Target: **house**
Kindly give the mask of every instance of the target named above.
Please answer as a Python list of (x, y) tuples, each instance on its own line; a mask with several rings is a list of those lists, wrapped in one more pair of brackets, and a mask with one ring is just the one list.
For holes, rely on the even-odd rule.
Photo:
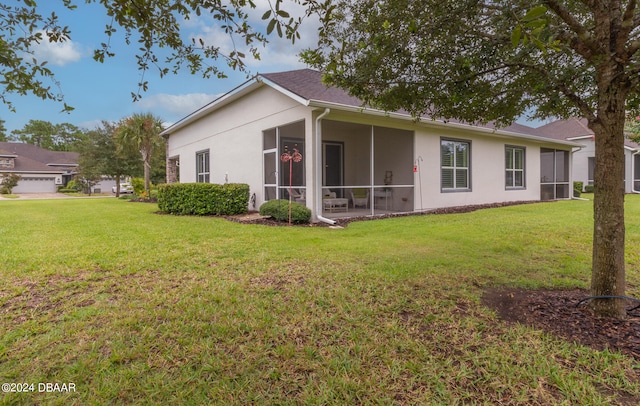
[[(581, 149), (575, 152), (572, 165), (573, 180), (583, 182), (584, 186), (593, 185), (594, 181), (595, 155), (595, 135), (593, 131), (587, 127), (587, 119), (575, 118), (571, 118), (566, 120), (557, 120), (536, 128), (534, 132), (542, 136), (548, 137), (561, 140), (565, 140), (577, 142), (582, 145)], [(640, 149), (640, 145), (625, 139), (625, 143), (624, 147), (625, 153), (625, 192), (628, 193), (640, 192)]]
[(6, 142), (0, 142), (0, 178), (5, 174), (14, 173), (21, 176), (19, 183), (13, 190), (14, 193), (35, 193), (56, 192), (58, 186), (66, 185), (75, 173), (79, 154), (75, 152), (50, 151), (31, 144)]
[[(340, 89), (323, 85), (320, 72), (306, 69), (278, 73), (260, 74), (169, 127), (162, 134), (167, 140), (167, 181), (224, 183), (235, 182), (250, 184), (253, 210), (270, 199), (290, 197), (310, 208), (314, 221), (328, 221), (340, 216), (369, 215), (419, 211), (446, 207), (504, 202), (571, 198), (571, 163), (573, 152), (581, 146), (570, 140), (553, 139), (535, 134), (532, 128), (518, 125), (503, 129), (424, 118), (417, 121), (404, 112), (386, 112), (364, 106), (362, 102)], [(282, 160), (298, 151), (302, 160)]]

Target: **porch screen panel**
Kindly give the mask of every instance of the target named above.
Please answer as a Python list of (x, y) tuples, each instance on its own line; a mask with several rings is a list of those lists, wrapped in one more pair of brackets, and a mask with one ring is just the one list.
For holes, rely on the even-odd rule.
[(264, 154), (264, 185), (276, 185), (276, 152), (268, 152)]
[(541, 151), (541, 183), (553, 183), (555, 179), (554, 168), (555, 164), (554, 155), (554, 150), (546, 149), (542, 148)]
[(556, 172), (555, 181), (558, 182), (569, 182), (569, 177), (568, 154), (564, 153), (564, 151), (555, 151), (555, 168)]
[(541, 200), (563, 199), (570, 198), (569, 171), (569, 151), (541, 148)]

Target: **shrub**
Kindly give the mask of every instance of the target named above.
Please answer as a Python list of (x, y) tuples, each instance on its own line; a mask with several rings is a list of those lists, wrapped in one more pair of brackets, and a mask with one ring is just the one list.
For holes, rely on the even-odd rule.
[[(270, 216), (278, 221), (289, 221), (289, 206), (290, 202), (287, 200), (279, 199), (277, 200), (271, 200), (264, 203), (260, 206), (259, 213), (264, 216)], [(309, 223), (311, 216), (311, 211), (305, 206), (295, 202), (291, 202), (291, 219), (292, 223)]]
[(594, 186), (592, 185), (588, 185), (584, 187), (585, 193), (594, 193)]
[(225, 185), (202, 183), (188, 183), (186, 184), (170, 184), (158, 186), (157, 196), (159, 209), (170, 214), (189, 215), (230, 215), (246, 213), (249, 199), (249, 186), (246, 184), (223, 184)]
[(583, 182), (579, 181), (574, 181), (573, 184), (573, 193), (574, 197), (580, 197), (581, 194), (583, 189)]
[(11, 194), (13, 188), (17, 186), (21, 176), (13, 173), (10, 173), (1, 178), (2, 180), (0, 183), (0, 194)]
[(73, 188), (61, 188), (57, 190), (59, 191), (57, 192), (62, 193), (77, 193), (78, 191), (77, 189)]
[[(66, 189), (67, 189), (71, 190), (75, 192), (80, 192), (82, 189), (82, 184), (76, 180), (74, 179), (67, 183), (66, 187), (61, 188), (61, 190)], [(63, 193), (69, 193), (67, 192), (60, 192)]]
[(139, 196), (142, 196), (145, 191), (145, 187), (144, 180), (143, 178), (132, 178), (131, 180), (131, 184), (133, 188), (135, 194)]

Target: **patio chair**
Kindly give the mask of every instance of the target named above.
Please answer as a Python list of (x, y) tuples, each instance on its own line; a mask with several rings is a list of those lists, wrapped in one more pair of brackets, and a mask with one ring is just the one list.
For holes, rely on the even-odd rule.
[(368, 209), (369, 197), (369, 190), (364, 188), (353, 189), (350, 193), (352, 202), (354, 208), (357, 206), (363, 206)]

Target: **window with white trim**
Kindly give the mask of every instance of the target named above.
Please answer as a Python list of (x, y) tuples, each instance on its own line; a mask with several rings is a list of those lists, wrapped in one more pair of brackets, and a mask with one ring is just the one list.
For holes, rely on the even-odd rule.
[(467, 191), (471, 190), (470, 173), (470, 149), (471, 145), (469, 141), (454, 140), (446, 139), (441, 139), (441, 191)]
[(525, 189), (525, 153), (526, 151), (524, 147), (511, 146), (507, 145), (505, 148), (505, 185), (506, 189)]
[(210, 158), (209, 149), (201, 151), (196, 152), (196, 181), (202, 183), (210, 183)]

